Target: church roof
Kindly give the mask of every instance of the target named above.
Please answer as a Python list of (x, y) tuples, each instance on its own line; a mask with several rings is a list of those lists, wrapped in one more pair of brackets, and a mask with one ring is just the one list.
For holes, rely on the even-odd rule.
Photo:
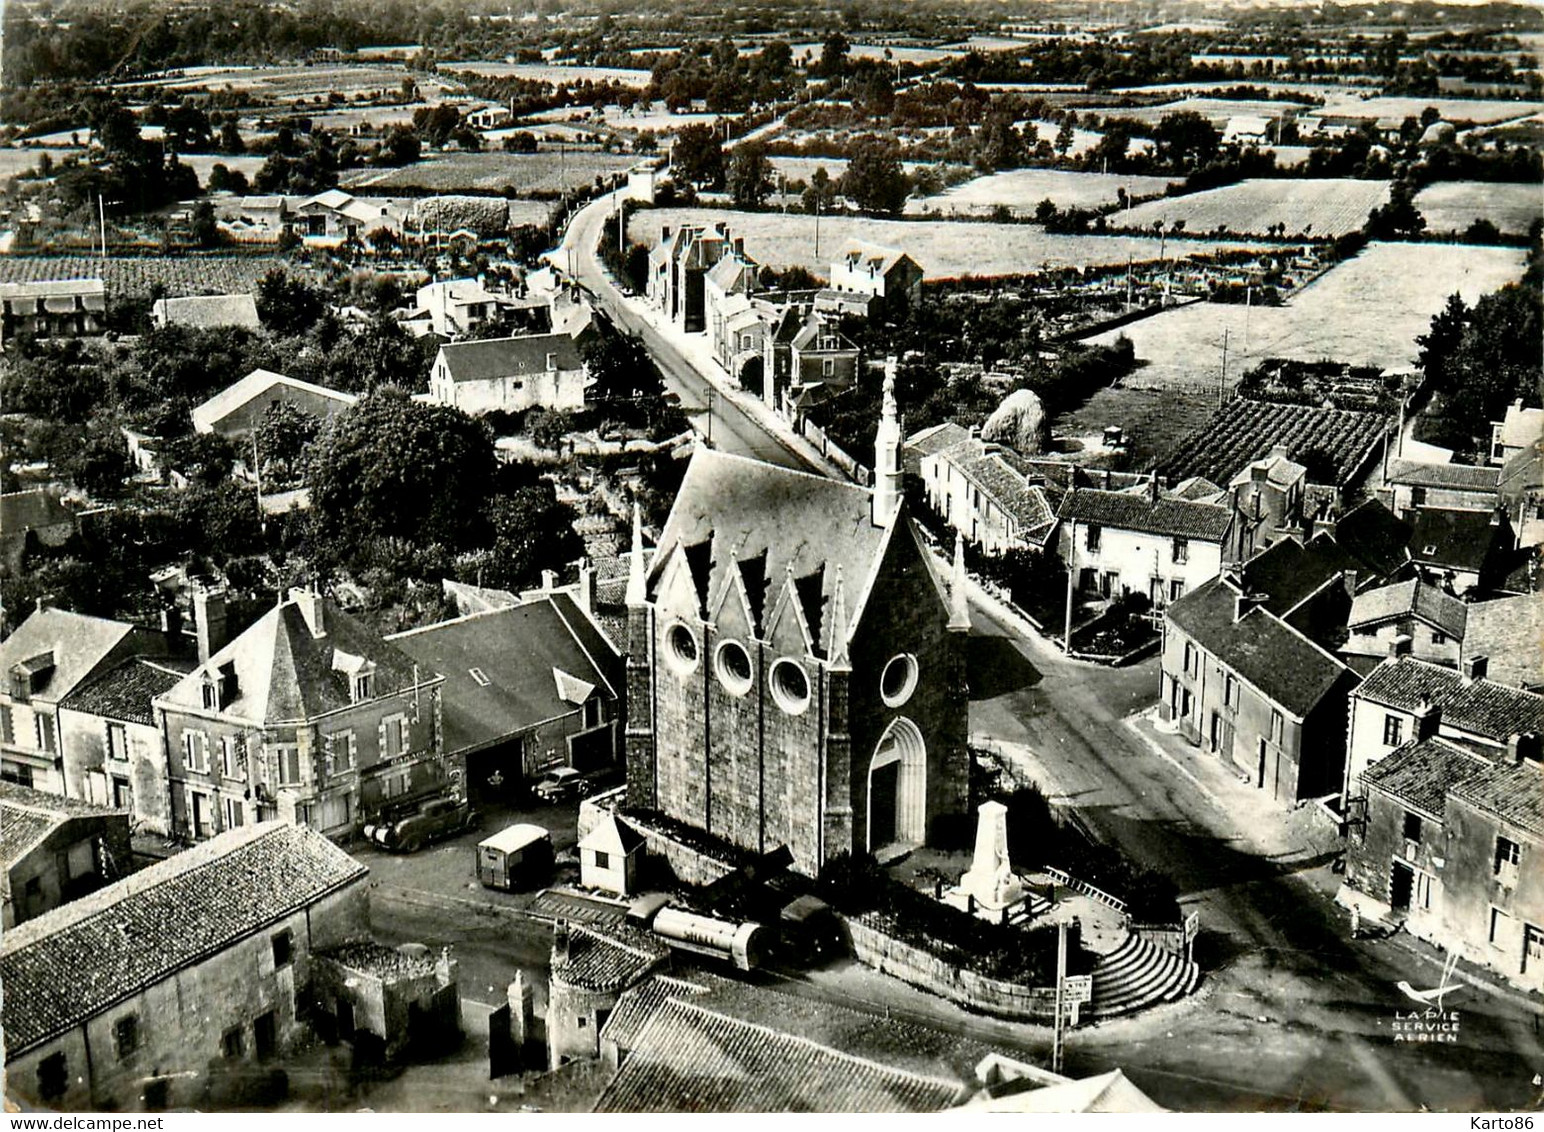
[[(785, 578), (792, 575), (805, 619), (814, 641), (824, 643), (831, 625), (838, 572), (843, 577), (841, 621), (852, 631), (891, 528), (877, 526), (872, 519), (872, 492), (867, 488), (700, 447), (694, 454), (652, 559), (649, 579), (650, 595), (656, 594), (664, 570), (679, 547), (685, 551), (699, 603), (705, 611), (714, 611), (732, 581), (735, 563), (744, 579), (758, 630), (764, 631)], [(941, 577), (933, 573), (942, 601), (946, 599)], [(903, 514), (895, 529), (911, 529)]]

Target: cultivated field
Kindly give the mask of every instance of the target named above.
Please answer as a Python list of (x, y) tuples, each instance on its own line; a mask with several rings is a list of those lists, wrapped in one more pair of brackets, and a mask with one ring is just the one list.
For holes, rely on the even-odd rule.
[(598, 83), (614, 83), (635, 88), (645, 88), (653, 78), (650, 70), (546, 64), (520, 64), (480, 61), (438, 63), (437, 70), (451, 74), (469, 74), (483, 77), (515, 78), (570, 86), (585, 82)]
[[(348, 96), (362, 92), (397, 90), (408, 73), (401, 65), (324, 64), (297, 67), (237, 66), (216, 69), (200, 68), (193, 72), (148, 81), (118, 84), (133, 87), (158, 87), (169, 92), (197, 89), (244, 91), (285, 103), (319, 95), (326, 97), (335, 91)], [(446, 84), (417, 72), (412, 76), (422, 95), (431, 99), (445, 88)]]
[(1155, 126), (1166, 115), (1183, 112), (1193, 112), (1207, 119), (1221, 129), (1230, 119), (1241, 116), (1277, 119), (1289, 113), (1304, 109), (1303, 104), (1280, 101), (1249, 101), (1200, 98), (1188, 98), (1153, 106), (1132, 108), (1108, 107), (1090, 108), (1087, 113), (1107, 117), (1128, 118)]
[(266, 157), (257, 155), (195, 154), (178, 154), (178, 161), (192, 168), (198, 177), (200, 184), (206, 186), (214, 164), (224, 164), (230, 171), (243, 173), (249, 180), (254, 177), (266, 161)]
[(1305, 117), (1351, 116), (1361, 118), (1386, 118), (1398, 121), (1408, 117), (1418, 118), (1427, 107), (1435, 107), (1443, 120), (1484, 124), (1519, 118), (1544, 111), (1544, 104), (1536, 102), (1384, 96), (1368, 99), (1344, 98), (1327, 102), (1322, 108), (1311, 111)]
[(287, 266), (284, 259), (274, 256), (194, 255), (96, 258), (91, 256), (30, 256), (0, 255), (0, 283), (29, 282), (86, 278), (103, 278), (110, 299), (128, 296), (146, 297), (154, 293), (172, 297), (251, 291), (270, 269)]
[(1332, 269), (1294, 295), (1285, 306), (1272, 308), (1203, 303), (1168, 311), (1090, 339), (1111, 343), (1119, 333), (1132, 340), (1137, 358), (1145, 364), (1127, 382), (1141, 387), (1217, 385), (1226, 333), (1229, 384), (1268, 356), (1313, 361), (1329, 359), (1384, 368), (1409, 367), (1416, 357), (1415, 337), (1429, 331), (1430, 321), (1455, 291), (1471, 304), (1483, 294), (1521, 277), (1525, 253), (1519, 248), (1393, 243), (1374, 243), (1356, 257)]
[(416, 190), (440, 193), (467, 192), (501, 192), (509, 187), (517, 194), (552, 194), (589, 185), (595, 178), (623, 171), (636, 163), (636, 157), (596, 152), (547, 152), (532, 154), (480, 153), (454, 153), (395, 169), (355, 171), (345, 177), (343, 187), (356, 192), (367, 188), (373, 191)]
[(723, 223), (745, 239), (747, 253), (769, 268), (800, 265), (823, 277), (845, 241), (854, 238), (903, 249), (923, 267), (927, 279), (1012, 275), (1066, 267), (1083, 267), (1159, 259), (1160, 253), (1180, 260), (1191, 254), (1260, 246), (1246, 241), (1168, 240), (1165, 248), (1158, 239), (1141, 237), (1052, 235), (1033, 225), (954, 221), (906, 221), (827, 216), (820, 219), (820, 254), (815, 253), (815, 216), (711, 209), (655, 209), (636, 212), (629, 223), (629, 238), (653, 247), (659, 243), (662, 226)]
[[(1075, 126), (1071, 145), (1068, 151), (1068, 156), (1077, 157), (1094, 148), (1100, 143), (1104, 136), (1103, 132), (1091, 130)], [(1060, 128), (1057, 123), (1036, 119), (1033, 123), (1037, 131), (1037, 140), (1054, 144)], [(1154, 142), (1149, 138), (1130, 138), (1128, 152), (1133, 154), (1151, 152), (1154, 148)], [(1028, 124), (1028, 120), (1015, 123), (1021, 130)]]
[(935, 196), (907, 201), (906, 212), (932, 211), (947, 215), (989, 215), (997, 206), (1008, 206), (1016, 215), (1031, 215), (1042, 200), (1050, 199), (1060, 208), (1074, 207), (1091, 208), (1116, 202), (1121, 188), (1134, 197), (1161, 195), (1169, 183), (1166, 178), (1034, 169), (1020, 169), (979, 177)]
[(1389, 419), (1380, 413), (1234, 399), (1218, 409), (1161, 464), (1161, 471), (1172, 479), (1200, 476), (1223, 485), (1250, 463), (1267, 455), (1275, 444), (1283, 444), (1298, 458), (1314, 452), (1331, 467), (1335, 486), (1347, 486), (1389, 428)]
[[(0, 148), (0, 179), (8, 178), (18, 174), (31, 172), (35, 169), (44, 151), (33, 149)], [(62, 152), (56, 149), (47, 150), (50, 158), (56, 165), (67, 157), (78, 154), (80, 150), (66, 150)]]
[(1110, 221), (1123, 227), (1148, 228), (1161, 220), (1166, 228), (1181, 219), (1190, 233), (1208, 233), (1223, 228), (1230, 232), (1262, 234), (1272, 225), (1285, 224), (1287, 234), (1332, 237), (1360, 228), (1371, 210), (1388, 200), (1389, 182), (1346, 179), (1251, 179), (1229, 186), (1145, 203), (1113, 216)]
[(1532, 221), (1544, 216), (1544, 192), (1539, 185), (1472, 182), (1439, 182), (1426, 187), (1414, 199), (1432, 232), (1462, 232), (1477, 219), (1487, 219), (1505, 234), (1525, 234)]

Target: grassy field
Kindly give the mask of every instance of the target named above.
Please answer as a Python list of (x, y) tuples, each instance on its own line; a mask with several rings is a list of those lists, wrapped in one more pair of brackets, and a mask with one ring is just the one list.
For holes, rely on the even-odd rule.
[(1182, 112), (1197, 113), (1221, 128), (1233, 117), (1244, 116), (1279, 118), (1290, 112), (1302, 110), (1304, 105), (1282, 101), (1249, 101), (1202, 98), (1188, 98), (1160, 105), (1134, 108), (1100, 107), (1091, 108), (1088, 113), (1106, 117), (1129, 118), (1155, 126), (1166, 115)]
[(1292, 297), (1286, 306), (1272, 308), (1202, 303), (1169, 311), (1090, 339), (1108, 343), (1121, 333), (1131, 339), (1142, 367), (1127, 382), (1135, 387), (1217, 385), (1225, 332), (1227, 336), (1229, 384), (1268, 356), (1312, 361), (1327, 359), (1383, 367), (1412, 366), (1417, 352), (1415, 338), (1429, 329), (1431, 318), (1456, 291), (1468, 302), (1522, 276), (1523, 249), (1456, 245), (1373, 243), (1358, 256), (1332, 269)]
[(266, 161), (266, 157), (257, 155), (197, 154), (179, 154), (178, 158), (180, 162), (192, 168), (198, 177), (200, 184), (206, 186), (212, 169), (215, 164), (224, 164), (230, 171), (243, 173), (249, 180), (254, 177)]
[(546, 152), (534, 154), (454, 153), (391, 170), (371, 169), (346, 175), (342, 186), (352, 191), (390, 192), (396, 190), (418, 190), (442, 193), (465, 192), (500, 192), (511, 187), (516, 194), (555, 193), (592, 184), (596, 176), (604, 176), (624, 170), (636, 163), (637, 157), (597, 152)]
[(80, 150), (36, 149), (0, 148), (0, 179), (8, 178), (18, 174), (32, 172), (42, 155), (45, 151), (56, 165), (67, 157), (78, 154)]
[(588, 81), (594, 83), (615, 83), (634, 88), (645, 88), (653, 78), (650, 70), (546, 64), (518, 64), (482, 61), (457, 61), (437, 64), (437, 69), (448, 74), (469, 74), (481, 77), (514, 78), (550, 83), (554, 85), (572, 85)]
[(1343, 179), (1253, 179), (1220, 188), (1141, 204), (1110, 219), (1121, 226), (1147, 228), (1160, 221), (1167, 227), (1177, 220), (1185, 221), (1185, 230), (1194, 233), (1213, 232), (1224, 226), (1229, 232), (1262, 233), (1271, 225), (1285, 223), (1287, 235), (1337, 236), (1363, 226), (1371, 209), (1388, 200), (1389, 182)]
[(250, 292), (270, 269), (286, 266), (286, 260), (276, 256), (159, 256), (98, 258), (89, 256), (7, 256), (0, 256), (0, 283), (29, 282), (86, 278), (103, 278), (110, 299), (132, 296), (147, 297), (161, 288), (167, 297)]
[(1531, 222), (1544, 215), (1544, 194), (1538, 185), (1471, 182), (1440, 182), (1426, 187), (1416, 196), (1415, 201), (1432, 232), (1463, 232), (1476, 219), (1483, 218), (1492, 222), (1502, 233), (1525, 234)]
[[(1161, 241), (1143, 237), (1051, 235), (1032, 225), (953, 221), (904, 221), (828, 216), (820, 219), (820, 252), (815, 254), (815, 216), (702, 209), (657, 209), (636, 212), (629, 223), (629, 237), (652, 247), (659, 243), (661, 226), (724, 223), (745, 240), (747, 253), (769, 267), (800, 265), (825, 278), (831, 260), (851, 237), (906, 250), (922, 267), (928, 279), (1013, 275), (1053, 268), (1092, 266), (1158, 259)], [(1193, 253), (1259, 246), (1245, 241), (1218, 242), (1169, 239), (1165, 255), (1181, 259)]]
[(1369, 99), (1344, 98), (1327, 102), (1322, 108), (1308, 111), (1306, 118), (1352, 115), (1357, 117), (1401, 119), (1407, 117), (1419, 117), (1427, 107), (1434, 107), (1445, 121), (1485, 124), (1527, 116), (1544, 110), (1544, 104), (1534, 102), (1470, 99), (1383, 96)]
[[(335, 91), (349, 97), (360, 92), (397, 90), (408, 73), (402, 65), (343, 64), (325, 65), (303, 66), (234, 66), (222, 68), (197, 68), (180, 75), (173, 75), (145, 82), (119, 85), (154, 86), (170, 92), (198, 89), (245, 91), (284, 102), (329, 95)], [(446, 83), (431, 76), (417, 73), (412, 76), (422, 95), (431, 100), (445, 89)]]
[(1132, 196), (1162, 195), (1168, 183), (1167, 178), (1034, 169), (1020, 169), (979, 177), (936, 196), (907, 201), (906, 212), (915, 213), (931, 210), (942, 214), (988, 215), (999, 205), (1010, 207), (1016, 215), (1030, 215), (1042, 200), (1050, 199), (1059, 207), (1092, 208), (1118, 200), (1117, 190), (1123, 188)]

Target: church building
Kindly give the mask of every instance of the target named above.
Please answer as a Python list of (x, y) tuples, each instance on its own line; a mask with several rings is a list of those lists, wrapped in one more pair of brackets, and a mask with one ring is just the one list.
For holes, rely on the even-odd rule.
[(952, 580), (934, 564), (902, 502), (899, 424), (892, 366), (886, 378), (872, 489), (706, 449), (696, 451), (651, 560), (646, 567), (636, 520), (628, 594), (627, 799), (630, 807), (655, 810), (756, 853), (787, 845), (799, 871), (812, 875), (835, 855), (918, 847), (935, 836), (938, 819), (965, 813), (970, 799), (964, 640), (968, 629), (962, 547), (957, 546)]

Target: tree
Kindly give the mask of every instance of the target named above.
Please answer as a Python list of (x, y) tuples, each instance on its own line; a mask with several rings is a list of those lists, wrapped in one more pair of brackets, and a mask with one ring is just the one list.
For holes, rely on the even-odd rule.
[(65, 458), (61, 470), (78, 488), (97, 500), (115, 498), (122, 494), (125, 480), (136, 470), (128, 452), (127, 441), (113, 420), (97, 417), (87, 427), (81, 441)]
[(313, 446), (308, 475), (312, 508), (312, 529), (316, 540), (352, 556), (369, 540), (398, 538), (425, 545), (436, 544), (455, 550), (480, 545), (483, 508), (497, 472), (492, 437), (482, 424), (454, 408), (417, 402), (401, 391), (381, 388), (337, 415)]
[(1071, 118), (1064, 118), (1059, 129), (1054, 142), (1054, 147), (1059, 156), (1066, 157), (1075, 141), (1075, 130)]
[(246, 147), (240, 131), (236, 116), (232, 115), (227, 117), (221, 126), (218, 147), (220, 152), (228, 154), (240, 154), (245, 152)]
[(194, 432), (166, 441), (163, 446), (162, 453), (166, 465), (184, 475), (190, 483), (212, 486), (229, 479), (236, 453), (231, 441), (216, 433), (202, 433)]
[(406, 165), (418, 161), (421, 155), (421, 143), (417, 133), (410, 127), (398, 125), (391, 128), (382, 142), (377, 159), (381, 164), (396, 166)]
[(212, 248), (222, 243), (222, 234), (217, 226), (213, 206), (208, 200), (201, 200), (195, 204), (191, 211), (190, 228), (193, 240), (200, 248)]
[(270, 490), (293, 486), (303, 479), (306, 458), (309, 448), (320, 432), (320, 421), (289, 402), (276, 400), (270, 404), (259, 421), (253, 437), (264, 488)]
[(747, 144), (736, 149), (730, 164), (728, 175), (728, 189), (736, 206), (744, 208), (760, 208), (773, 189), (773, 167), (765, 152), (764, 148), (756, 144)]
[(259, 282), (256, 303), (259, 316), (265, 326), (282, 335), (292, 335), (305, 332), (315, 324), (326, 308), (323, 294), (281, 268), (273, 268)]
[(538, 151), (538, 141), (534, 134), (523, 130), (519, 130), (507, 135), (502, 144), (504, 151), (514, 153), (534, 153)]
[(889, 139), (868, 138), (855, 145), (848, 168), (841, 178), (842, 193), (865, 211), (895, 214), (900, 212), (908, 195), (910, 186), (900, 160), (899, 148)]
[(1174, 169), (1187, 169), (1204, 164), (1216, 156), (1222, 136), (1207, 118), (1193, 111), (1164, 114), (1153, 133), (1158, 158)]
[(165, 140), (176, 152), (206, 152), (214, 146), (208, 114), (200, 107), (185, 99), (168, 113), (165, 125)]
[(226, 191), (238, 195), (245, 195), (250, 188), (247, 177), (239, 170), (232, 170), (222, 163), (215, 163), (211, 168), (206, 188), (210, 192)]
[(724, 179), (724, 158), (717, 129), (709, 124), (695, 123), (686, 127), (679, 133), (671, 153), (671, 162), (684, 180), (700, 187), (717, 187)]
[(560, 569), (584, 554), (584, 543), (574, 529), (575, 514), (569, 506), (558, 501), (553, 484), (545, 480), (536, 480), (493, 496), (487, 503), (486, 518), (494, 537), (483, 571), (484, 584), (516, 590), (535, 585), (543, 569)]
[(632, 398), (659, 390), (659, 381), (651, 359), (641, 339), (635, 336), (625, 336), (607, 328), (583, 346), (582, 356), (592, 383), (591, 396), (597, 401)]
[(835, 31), (825, 40), (816, 72), (822, 77), (834, 79), (841, 77), (845, 74), (851, 43), (840, 31)]

